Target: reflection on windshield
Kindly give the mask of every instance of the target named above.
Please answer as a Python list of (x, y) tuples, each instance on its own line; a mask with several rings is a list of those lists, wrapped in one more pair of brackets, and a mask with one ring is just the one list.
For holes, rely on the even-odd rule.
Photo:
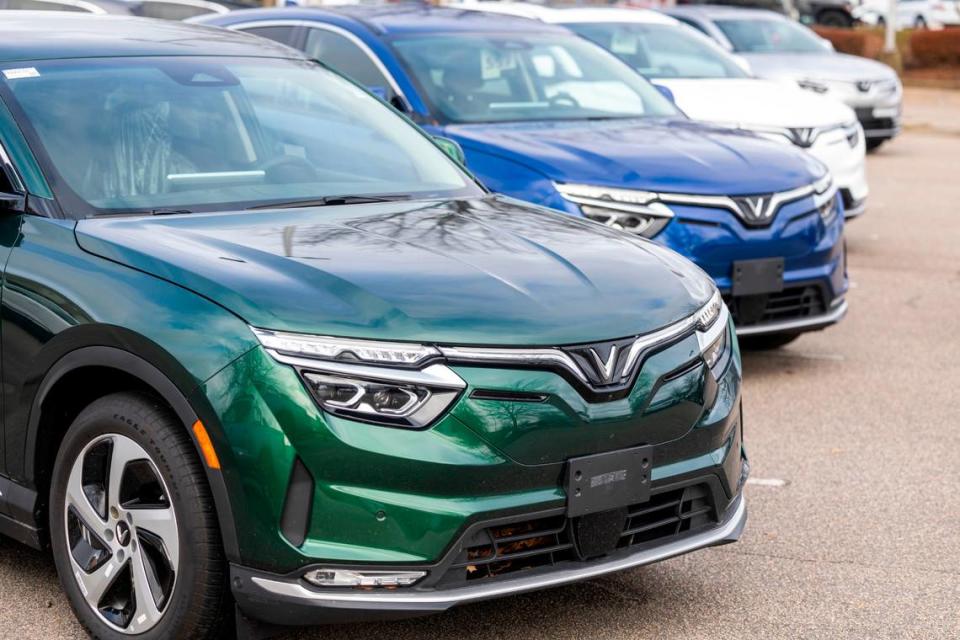
[(132, 59), (31, 62), (37, 71), (7, 80), (7, 86), (36, 136), (52, 162), (51, 171), (60, 176), (58, 195), (74, 215), (152, 211), (216, 210), (335, 197), (398, 194), (422, 197), (445, 197), (480, 194), (480, 189), (431, 141), (381, 102), (335, 74), (310, 63), (296, 60), (183, 58), (144, 58)]
[(774, 53), (778, 52), (791, 53), (824, 53), (824, 48), (820, 40), (807, 28), (787, 20), (774, 20), (766, 19), (758, 20), (732, 19), (730, 20), (719, 20), (715, 23), (732, 44), (735, 51), (745, 53)]
[(666, 116), (677, 114), (671, 103), (628, 67), (593, 44), (572, 36), (458, 34), (454, 36), (421, 36), (399, 39), (394, 44), (434, 106), (446, 119), (455, 122), (487, 122)]
[(642, 74), (650, 78), (742, 78), (748, 76), (726, 53), (707, 39), (686, 27), (675, 25), (631, 23), (573, 23), (566, 26), (582, 36), (604, 47)]

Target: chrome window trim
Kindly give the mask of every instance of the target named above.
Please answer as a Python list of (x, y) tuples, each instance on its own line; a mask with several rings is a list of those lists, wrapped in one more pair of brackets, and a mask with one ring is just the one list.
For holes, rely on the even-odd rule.
[(310, 28), (323, 30), (343, 36), (358, 47), (369, 59), (383, 76), (393, 91), (409, 105), (410, 103), (392, 75), (380, 59), (364, 41), (348, 30), (338, 26), (307, 20), (295, 20), (278, 19), (272, 20), (241, 22), (228, 25), (228, 29), (245, 32), (249, 29), (263, 27), (285, 26)]
[(24, 183), (20, 175), (6, 150), (5, 146), (0, 140), (0, 164), (10, 169), (9, 173), (13, 187), (18, 194), (26, 195), (27, 191)]

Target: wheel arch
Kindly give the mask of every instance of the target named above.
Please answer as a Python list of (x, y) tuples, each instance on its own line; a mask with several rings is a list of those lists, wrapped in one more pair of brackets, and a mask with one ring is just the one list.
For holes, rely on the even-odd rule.
[[(187, 372), (165, 351), (162, 365), (118, 346), (95, 345), (76, 348), (62, 355), (46, 372), (37, 386), (31, 401), (25, 436), (24, 476), (26, 481), (37, 489), (37, 501), (34, 519), (39, 528), (45, 529), (46, 502), (53, 460), (69, 424), (58, 423), (57, 418), (64, 416), (56, 409), (75, 415), (95, 399), (121, 390), (140, 390), (152, 393), (176, 415), (191, 438), (198, 456), (203, 461), (203, 453), (191, 426), (200, 420), (206, 427), (216, 420), (212, 408), (203, 405), (201, 395), (192, 393), (196, 386)], [(223, 473), (204, 464), (204, 468), (214, 501), (224, 549), (228, 560), (235, 561), (240, 557), (232, 506)], [(99, 373), (98, 388), (72, 393), (71, 384), (94, 373)], [(67, 407), (58, 407), (58, 401), (67, 401)]]

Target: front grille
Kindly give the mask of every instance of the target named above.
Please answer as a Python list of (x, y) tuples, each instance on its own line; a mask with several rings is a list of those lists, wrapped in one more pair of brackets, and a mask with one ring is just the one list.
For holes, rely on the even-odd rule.
[(782, 292), (744, 296), (723, 296), (737, 326), (747, 326), (800, 318), (813, 317), (826, 313), (826, 306), (823, 293), (819, 286), (811, 285), (786, 288)]
[[(564, 515), (524, 521), (480, 529), (466, 541), (456, 559), (439, 582), (443, 586), (489, 579), (526, 570), (554, 566), (566, 562), (581, 562), (573, 532), (573, 521)], [(630, 506), (627, 510), (625, 523), (616, 546), (617, 550), (632, 547), (650, 546), (689, 532), (715, 525), (718, 521), (708, 486), (700, 484), (655, 494), (645, 503)]]
[(896, 119), (892, 118), (877, 118), (873, 116), (873, 110), (871, 106), (870, 108), (858, 108), (856, 111), (857, 117), (861, 124), (865, 132), (882, 130), (884, 131), (897, 129), (899, 125)]

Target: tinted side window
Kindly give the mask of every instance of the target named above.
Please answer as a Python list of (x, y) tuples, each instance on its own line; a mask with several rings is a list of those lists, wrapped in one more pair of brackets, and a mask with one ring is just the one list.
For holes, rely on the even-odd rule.
[(243, 28), (242, 31), (272, 40), (280, 43), (289, 45), (293, 42), (294, 26), (271, 26)]
[(318, 60), (352, 79), (361, 85), (367, 87), (389, 87), (389, 82), (366, 53), (359, 47), (344, 36), (330, 31), (315, 28), (309, 30), (305, 49), (308, 57)]

